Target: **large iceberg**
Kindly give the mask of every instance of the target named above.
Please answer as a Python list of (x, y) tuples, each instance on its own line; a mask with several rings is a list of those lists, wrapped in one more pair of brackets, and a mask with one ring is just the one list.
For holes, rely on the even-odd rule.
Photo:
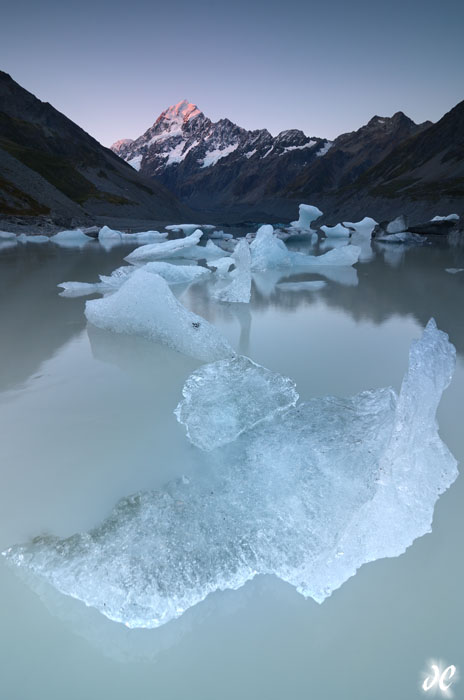
[(303, 204), (299, 204), (299, 220), (291, 222), (290, 226), (294, 228), (306, 231), (311, 231), (311, 223), (318, 218), (324, 213), (316, 207), (311, 205)]
[[(157, 491), (141, 492), (122, 500), (103, 523), (91, 531), (62, 539), (47, 534), (3, 552), (10, 563), (46, 580), (63, 593), (85, 602), (111, 619), (132, 627), (155, 628), (177, 617), (214, 591), (239, 588), (258, 574), (273, 574), (294, 586), (304, 596), (322, 602), (363, 564), (382, 557), (399, 556), (418, 537), (430, 531), (436, 499), (457, 477), (456, 461), (438, 435), (435, 413), (443, 390), (448, 386), (454, 369), (455, 352), (446, 335), (438, 330), (432, 321), (411, 348), (409, 366), (398, 397), (392, 389), (370, 390), (346, 399), (330, 397), (311, 400), (264, 419), (241, 434), (235, 441), (208, 453), (196, 449), (193, 455), (205, 459), (195, 478), (180, 477)], [(197, 413), (192, 399), (188, 412), (198, 427), (201, 414), (206, 422), (223, 416), (221, 439), (234, 438), (238, 428), (234, 418), (242, 410), (241, 395), (234, 394), (232, 405), (216, 394), (218, 416), (200, 388)], [(208, 382), (221, 381), (222, 371), (213, 367), (206, 371)], [(275, 395), (271, 377), (269, 397)], [(249, 402), (249, 392), (244, 392), (243, 402)], [(265, 396), (258, 396), (262, 407)]]
[(313, 256), (289, 250), (283, 241), (276, 237), (271, 226), (263, 226), (258, 231), (255, 238), (250, 245), (250, 249), (252, 260), (251, 266), (253, 271), (262, 271), (270, 269), (289, 268), (287, 267), (304, 268), (344, 266), (351, 266), (358, 261), (361, 251), (358, 246), (349, 245), (331, 250), (319, 256)]
[(239, 356), (229, 360), (224, 360), (202, 366), (189, 377), (183, 388), (183, 399), (176, 408), (175, 414), (179, 422), (186, 425), (188, 437), (195, 446), (208, 451), (233, 441), (244, 431), (254, 427), (258, 422), (296, 404), (298, 396), (294, 383), (288, 378), (275, 373), (255, 363), (245, 356)]
[(233, 262), (235, 263), (236, 269), (231, 273), (232, 281), (229, 285), (214, 292), (214, 297), (221, 301), (240, 303), (249, 303), (251, 295), (251, 259), (250, 248), (246, 239), (242, 238), (237, 245), (232, 256)]
[(87, 319), (97, 327), (119, 333), (135, 334), (164, 344), (180, 352), (204, 361), (211, 361), (223, 358), (231, 357), (235, 354), (231, 346), (218, 330), (203, 318), (187, 310), (172, 293), (166, 281), (157, 274), (146, 271), (142, 268), (135, 271), (116, 292), (100, 299), (87, 301), (85, 311)]
[(190, 235), (184, 238), (146, 245), (140, 246), (130, 253), (125, 259), (132, 264), (138, 264), (171, 257), (175, 253), (185, 248), (195, 246), (199, 241), (202, 235), (202, 231), (198, 229)]
[(250, 244), (251, 262), (252, 271), (264, 271), (268, 269), (274, 269), (290, 266), (289, 251), (285, 243), (274, 235), (274, 231), (272, 225), (263, 225), (258, 230), (254, 239)]

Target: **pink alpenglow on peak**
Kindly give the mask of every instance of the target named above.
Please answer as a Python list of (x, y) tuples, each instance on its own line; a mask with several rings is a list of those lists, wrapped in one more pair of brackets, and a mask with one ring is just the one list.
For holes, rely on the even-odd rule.
[(202, 114), (198, 107), (186, 100), (183, 100), (178, 103), (170, 107), (166, 110), (158, 117), (157, 122), (164, 120), (177, 122), (181, 123), (185, 123), (194, 118)]

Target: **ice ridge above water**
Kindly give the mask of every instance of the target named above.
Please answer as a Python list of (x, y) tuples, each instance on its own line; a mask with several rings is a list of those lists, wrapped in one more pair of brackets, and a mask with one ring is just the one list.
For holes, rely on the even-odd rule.
[[(435, 501), (457, 476), (456, 461), (438, 435), (435, 413), (442, 394), (452, 378), (456, 351), (432, 320), (410, 350), (409, 365), (398, 397), (391, 388), (366, 391), (350, 398), (317, 398), (275, 413), (275, 404), (289, 399), (293, 385), (244, 359), (204, 366), (187, 380), (183, 418), (191, 435), (207, 441), (207, 431), (220, 424), (222, 443), (229, 438), (232, 442), (209, 453), (195, 451), (203, 457), (203, 467), (194, 479), (180, 478), (169, 483), (161, 490), (139, 493), (122, 500), (99, 528), (63, 539), (51, 536), (38, 537), (26, 545), (10, 547), (4, 554), (9, 562), (47, 580), (61, 592), (93, 606), (109, 618), (132, 627), (157, 627), (175, 618), (216, 590), (236, 589), (258, 574), (273, 574), (294, 586), (300, 593), (321, 603), (363, 564), (378, 558), (402, 554), (414, 539), (430, 531)], [(242, 362), (261, 386), (259, 413), (268, 416), (255, 425), (246, 389), (230, 398), (235, 384), (237, 388), (247, 382), (237, 370)], [(216, 392), (208, 404), (206, 389), (217, 382), (225, 387), (225, 401)], [(244, 423), (247, 429), (235, 438)]]

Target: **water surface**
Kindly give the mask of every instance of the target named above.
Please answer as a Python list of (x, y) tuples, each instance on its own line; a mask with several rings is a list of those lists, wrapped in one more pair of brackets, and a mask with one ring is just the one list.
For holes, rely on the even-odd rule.
[[(2, 699), (25, 700), (156, 698), (182, 700), (321, 698), (332, 700), (398, 700), (419, 697), (418, 679), (430, 656), (464, 667), (462, 579), (464, 575), (462, 485), (460, 478), (437, 503), (432, 533), (416, 541), (403, 556), (367, 564), (320, 606), (273, 577), (259, 577), (238, 591), (214, 594), (178, 619), (156, 630), (128, 630), (82, 604), (22, 578), (0, 561)], [(130, 249), (124, 247), (105, 252), (96, 243), (81, 251), (29, 244), (0, 252), (0, 418), (1, 432), (0, 549), (47, 531), (62, 537), (99, 525), (118, 499), (136, 491), (157, 488), (178, 475), (194, 473), (193, 449), (173, 414), (186, 378), (200, 363), (142, 339), (111, 334), (87, 326), (83, 312), (85, 300), (60, 298), (56, 285), (63, 280), (93, 281), (117, 268)], [(438, 245), (407, 249), (394, 246), (373, 251), (371, 259), (344, 273), (335, 274), (322, 291), (284, 292), (274, 285), (279, 281), (325, 279), (320, 273), (295, 275), (270, 271), (255, 276), (250, 306), (219, 305), (209, 300), (207, 283), (175, 290), (185, 305), (214, 323), (240, 352), (295, 381), (302, 399), (331, 394), (346, 396), (364, 389), (391, 385), (398, 390), (407, 364), (409, 346), (432, 315), (454, 343), (458, 354), (456, 374), (439, 407), (440, 435), (460, 462), (464, 456), (462, 413), (464, 390), (464, 273), (449, 275), (444, 269), (464, 267), (464, 248)]]

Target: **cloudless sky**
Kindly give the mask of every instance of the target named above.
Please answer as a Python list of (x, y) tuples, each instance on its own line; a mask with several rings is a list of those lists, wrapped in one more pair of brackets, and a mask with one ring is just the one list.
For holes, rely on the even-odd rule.
[(3, 6), (0, 16), (0, 67), (40, 99), (49, 102), (107, 146), (123, 137), (136, 138), (150, 126), (163, 109), (185, 98), (194, 103), (214, 121), (225, 116), (246, 129), (266, 128), (273, 133), (296, 127), (311, 135), (331, 138), (364, 125), (373, 115), (390, 116), (400, 109), (417, 122), (429, 119), (435, 121), (464, 97), (464, 0), (392, 0), (380, 2), (361, 0), (238, 0), (233, 1), (189, 0), (92, 0), (16, 0)]

